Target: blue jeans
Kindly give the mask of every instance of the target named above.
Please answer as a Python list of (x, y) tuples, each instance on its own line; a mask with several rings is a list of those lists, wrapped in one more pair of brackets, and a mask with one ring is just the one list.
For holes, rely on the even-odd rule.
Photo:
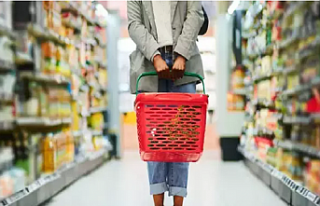
[(163, 58), (170, 69), (172, 69), (173, 64), (175, 59), (175, 55), (173, 53), (167, 52), (169, 53), (161, 53), (161, 57)]
[[(186, 197), (187, 195), (188, 172), (189, 168), (189, 163), (162, 162), (148, 162), (148, 172), (150, 187), (150, 194), (152, 195), (161, 194), (169, 190), (169, 196), (177, 196)], [(158, 92), (171, 92), (192, 93), (196, 93), (196, 84), (194, 83), (179, 86), (175, 86), (172, 80), (159, 79), (159, 85)]]

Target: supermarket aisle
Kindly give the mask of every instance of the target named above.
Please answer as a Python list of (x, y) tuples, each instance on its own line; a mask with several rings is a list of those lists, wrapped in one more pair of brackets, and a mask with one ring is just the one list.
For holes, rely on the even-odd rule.
[[(271, 205), (276, 206), (285, 206), (285, 203), (280, 200), (276, 195), (254, 176), (245, 167), (242, 163), (223, 163), (218, 160), (216, 153), (212, 152), (206, 152), (200, 162), (191, 165), (189, 188), (189, 195), (185, 202), (185, 206), (211, 206), (215, 205), (222, 206), (267, 206)], [(85, 206), (89, 205), (100, 206), (152, 206), (151, 196), (149, 196), (146, 168), (145, 163), (141, 162), (137, 152), (126, 152), (123, 160), (119, 161), (112, 161), (107, 163), (98, 170), (87, 176), (81, 179), (54, 198), (47, 206), (56, 206), (71, 205)], [(167, 198), (165, 205), (170, 206), (172, 200)]]

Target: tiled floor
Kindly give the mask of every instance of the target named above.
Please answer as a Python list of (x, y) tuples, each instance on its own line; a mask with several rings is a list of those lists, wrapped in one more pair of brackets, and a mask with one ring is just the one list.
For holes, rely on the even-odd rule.
[[(191, 165), (189, 184), (189, 195), (185, 201), (185, 206), (282, 206), (287, 205), (279, 199), (275, 194), (247, 170), (247, 168), (241, 163), (224, 163), (218, 160), (218, 153), (209, 151), (205, 153), (200, 161)], [(152, 206), (152, 199), (149, 195), (146, 164), (139, 159), (138, 152), (126, 152), (122, 160), (109, 162), (96, 171), (78, 181), (62, 192), (51, 201), (47, 206), (64, 206), (68, 205), (87, 206)], [(172, 200), (167, 198), (165, 202), (166, 206), (172, 206)]]

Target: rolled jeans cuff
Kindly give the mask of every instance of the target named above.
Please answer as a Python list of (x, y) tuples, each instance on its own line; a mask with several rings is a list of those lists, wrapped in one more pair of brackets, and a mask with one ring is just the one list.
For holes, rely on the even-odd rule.
[(178, 187), (170, 187), (169, 190), (169, 196), (175, 196), (186, 197), (187, 195), (187, 190), (186, 188)]
[(168, 188), (165, 182), (161, 183), (159, 183), (150, 185), (150, 194), (153, 195), (161, 194), (166, 192), (167, 190), (168, 192)]

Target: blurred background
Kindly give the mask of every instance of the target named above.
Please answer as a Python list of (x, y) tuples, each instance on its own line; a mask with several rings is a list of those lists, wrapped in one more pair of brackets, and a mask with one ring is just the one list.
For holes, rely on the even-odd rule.
[[(148, 206), (153, 204), (149, 193), (146, 164), (140, 160), (136, 120), (134, 105), (135, 95), (130, 94), (129, 87), (130, 62), (129, 55), (137, 48), (128, 35), (127, 1), (0, 1), (0, 206), (14, 205), (25, 206), (47, 205), (51, 206), (66, 205), (71, 202), (76, 205), (117, 206), (131, 205)], [(197, 42), (204, 66), (206, 91), (209, 96), (204, 152), (199, 162), (190, 164), (189, 195), (184, 205), (205, 205), (282, 206), (311, 206), (320, 205), (320, 90), (320, 1), (205, 1), (201, 2), (209, 18), (209, 27), (206, 34), (198, 37)], [(166, 198), (166, 205), (172, 205), (170, 198)], [(197, 92), (202, 93), (202, 87), (198, 86)]]

